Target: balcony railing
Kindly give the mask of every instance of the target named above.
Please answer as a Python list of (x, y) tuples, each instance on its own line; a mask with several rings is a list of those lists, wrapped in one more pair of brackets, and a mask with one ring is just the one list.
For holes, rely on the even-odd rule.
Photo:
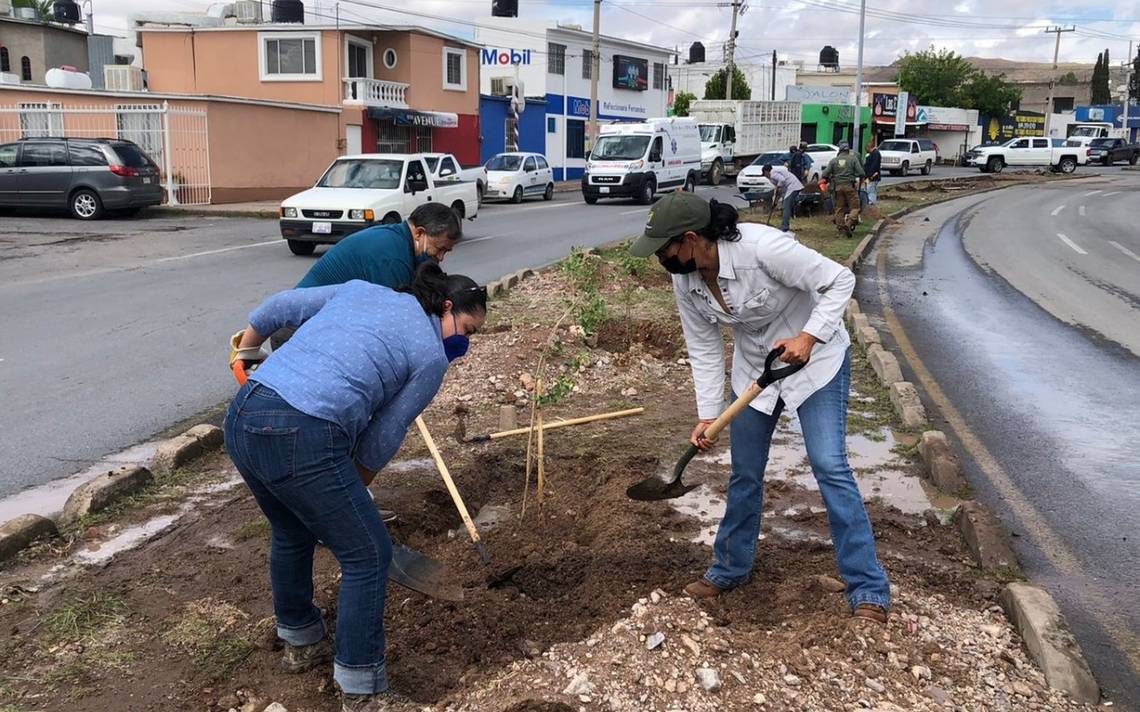
[(344, 79), (345, 94), (344, 102), (369, 106), (400, 108), (409, 108), (405, 98), (409, 85), (402, 83), (359, 77)]

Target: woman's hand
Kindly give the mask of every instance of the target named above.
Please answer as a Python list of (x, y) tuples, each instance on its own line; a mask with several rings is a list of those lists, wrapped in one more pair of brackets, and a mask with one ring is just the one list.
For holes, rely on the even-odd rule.
[(715, 420), (700, 420), (692, 432), (689, 442), (703, 452), (712, 448), (716, 441), (716, 438), (710, 439), (705, 437), (704, 432)]
[(784, 351), (778, 359), (782, 362), (793, 365), (807, 363), (810, 359), (811, 353), (818, 340), (812, 335), (806, 332), (802, 332), (797, 336), (790, 339), (781, 339), (774, 344), (773, 348), (784, 347)]

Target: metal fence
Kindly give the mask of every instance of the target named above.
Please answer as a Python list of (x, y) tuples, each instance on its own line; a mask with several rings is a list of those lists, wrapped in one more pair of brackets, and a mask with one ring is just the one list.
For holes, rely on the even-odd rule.
[(96, 106), (61, 105), (53, 102), (26, 102), (16, 105), (0, 106), (0, 144), (31, 137), (106, 138), (129, 140), (139, 145), (159, 166), (166, 192), (165, 203), (170, 204), (210, 204), (211, 190), (207, 114), (205, 110), (164, 103), (126, 103)]

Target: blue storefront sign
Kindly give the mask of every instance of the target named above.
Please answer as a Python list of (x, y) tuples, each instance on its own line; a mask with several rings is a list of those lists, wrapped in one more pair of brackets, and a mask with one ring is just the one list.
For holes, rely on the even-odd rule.
[(572, 116), (590, 117), (590, 103), (589, 99), (585, 99), (574, 97), (569, 97), (569, 102), (567, 108), (567, 113)]

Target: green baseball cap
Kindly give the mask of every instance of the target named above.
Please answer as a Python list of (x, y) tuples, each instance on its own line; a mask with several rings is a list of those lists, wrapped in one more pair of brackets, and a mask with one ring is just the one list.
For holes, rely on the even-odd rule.
[(711, 219), (711, 211), (707, 201), (690, 192), (677, 191), (664, 196), (653, 205), (648, 214), (645, 229), (642, 235), (635, 239), (630, 248), (631, 254), (637, 257), (648, 257), (663, 247), (671, 240), (680, 236), (689, 231), (697, 231), (706, 227)]

